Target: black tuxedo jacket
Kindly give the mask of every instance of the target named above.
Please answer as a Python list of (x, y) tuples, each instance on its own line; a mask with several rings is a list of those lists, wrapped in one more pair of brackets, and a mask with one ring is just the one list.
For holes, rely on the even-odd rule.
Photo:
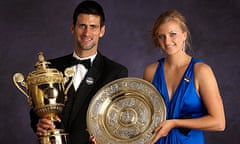
[[(96, 94), (96, 92), (106, 84), (110, 82), (119, 78), (126, 77), (128, 76), (128, 72), (127, 68), (109, 59), (102, 55), (101, 55), (99, 51), (96, 57), (92, 64), (92, 67), (88, 71), (85, 77), (76, 92), (72, 85), (70, 89), (69, 88), (68, 95), (68, 100), (65, 105), (64, 109), (61, 116), (63, 126), (66, 132), (69, 133), (69, 140), (70, 144), (84, 144), (89, 143), (89, 135), (85, 128), (87, 128), (86, 123), (86, 116), (88, 107), (92, 97)], [(72, 54), (58, 58), (50, 60), (48, 61), (51, 63), (49, 67), (55, 68), (62, 72), (67, 68), (73, 59)], [(36, 131), (36, 125), (38, 121), (38, 118), (31, 109), (30, 115), (31, 117), (31, 124), (32, 128)]]

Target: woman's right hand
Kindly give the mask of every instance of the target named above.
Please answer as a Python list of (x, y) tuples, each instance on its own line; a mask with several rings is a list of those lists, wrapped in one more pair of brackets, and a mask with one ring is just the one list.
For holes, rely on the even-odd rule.
[(155, 137), (151, 143), (151, 144), (155, 144), (161, 137), (163, 137), (167, 136), (170, 130), (175, 127), (175, 120), (165, 120), (156, 127), (153, 132), (156, 136)]

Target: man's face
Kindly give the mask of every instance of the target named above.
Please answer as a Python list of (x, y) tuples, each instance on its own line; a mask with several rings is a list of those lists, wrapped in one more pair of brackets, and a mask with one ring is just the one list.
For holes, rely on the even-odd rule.
[(75, 25), (72, 25), (72, 32), (75, 37), (76, 51), (81, 52), (79, 53), (85, 52), (96, 53), (98, 45), (99, 38), (103, 36), (105, 32), (105, 26), (101, 27), (100, 26), (100, 16), (89, 14), (81, 14), (79, 15), (78, 16), (77, 21)]

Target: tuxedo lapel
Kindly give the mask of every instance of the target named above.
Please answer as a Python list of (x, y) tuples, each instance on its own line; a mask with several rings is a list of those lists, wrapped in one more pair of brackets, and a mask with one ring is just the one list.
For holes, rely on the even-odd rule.
[(96, 57), (96, 58), (93, 63), (92, 68), (90, 68), (85, 77), (81, 83), (77, 91), (77, 93), (73, 104), (73, 108), (70, 116), (69, 123), (69, 128), (70, 128), (73, 121), (76, 117), (78, 113), (82, 108), (84, 104), (88, 104), (87, 105), (90, 103), (84, 103), (86, 102), (93, 97), (93, 93), (92, 95), (90, 95), (92, 90), (96, 87), (97, 82), (101, 76), (103, 68), (102, 56), (99, 53)]
[(67, 128), (66, 125), (68, 125), (69, 119), (71, 113), (72, 107), (74, 100), (74, 98), (76, 94), (75, 90), (73, 86), (72, 84), (67, 94), (67, 99), (68, 99), (66, 103), (65, 104), (62, 114), (62, 118), (65, 124), (65, 128)]

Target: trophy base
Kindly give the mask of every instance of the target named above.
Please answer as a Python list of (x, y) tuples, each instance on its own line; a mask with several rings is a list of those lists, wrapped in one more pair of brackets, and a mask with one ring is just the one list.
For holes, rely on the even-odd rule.
[(42, 136), (39, 139), (39, 144), (68, 144), (68, 134), (66, 133), (64, 133), (63, 129), (53, 129), (55, 130), (50, 130)]

